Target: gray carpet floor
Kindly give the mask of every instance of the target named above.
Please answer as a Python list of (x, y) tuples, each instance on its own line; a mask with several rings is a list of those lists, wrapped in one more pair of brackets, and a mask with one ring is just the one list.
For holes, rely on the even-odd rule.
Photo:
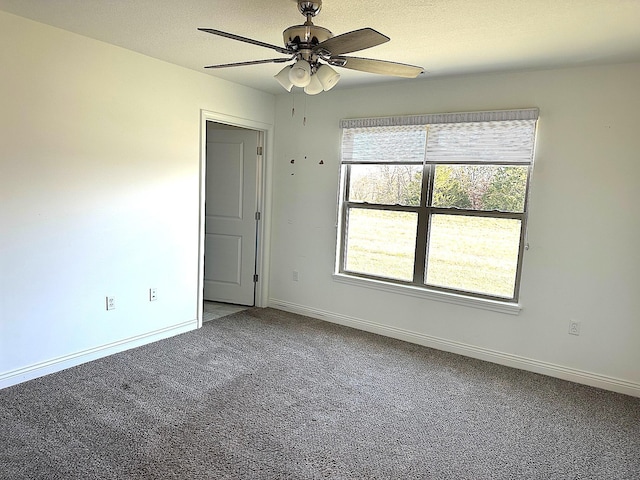
[(630, 397), (442, 352), (272, 309), (252, 309), (206, 323), (201, 329), (0, 390), (0, 479), (526, 479), (640, 479), (640, 399)]

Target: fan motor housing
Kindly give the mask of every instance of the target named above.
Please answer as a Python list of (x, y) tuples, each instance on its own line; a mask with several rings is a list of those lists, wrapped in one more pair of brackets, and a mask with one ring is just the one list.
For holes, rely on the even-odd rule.
[(325, 28), (314, 25), (297, 25), (287, 28), (283, 33), (284, 43), (286, 47), (294, 47), (297, 51), (301, 48), (311, 48), (328, 39), (333, 37), (332, 32)]

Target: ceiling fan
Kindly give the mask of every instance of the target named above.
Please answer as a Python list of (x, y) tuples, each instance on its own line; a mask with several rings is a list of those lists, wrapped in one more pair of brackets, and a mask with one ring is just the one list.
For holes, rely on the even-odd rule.
[(371, 28), (364, 28), (335, 36), (327, 29), (313, 24), (312, 18), (317, 15), (322, 6), (322, 0), (309, 1), (305, 0), (297, 0), (299, 12), (307, 18), (305, 24), (292, 26), (283, 31), (284, 47), (269, 44), (257, 40), (210, 28), (199, 28), (198, 30), (227, 38), (268, 48), (288, 56), (277, 58), (204, 66), (211, 69), (271, 63), (283, 63), (295, 61), (292, 65), (288, 65), (275, 75), (276, 80), (289, 92), (293, 86), (304, 88), (304, 92), (311, 95), (330, 90), (338, 81), (340, 76), (331, 66), (378, 74), (409, 78), (414, 78), (424, 72), (422, 67), (387, 61), (347, 56), (343, 55), (377, 46), (391, 39)]

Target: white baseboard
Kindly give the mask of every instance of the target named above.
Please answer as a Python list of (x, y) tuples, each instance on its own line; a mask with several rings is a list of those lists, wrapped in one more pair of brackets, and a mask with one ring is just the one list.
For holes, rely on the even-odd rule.
[(274, 308), (315, 318), (398, 339), (432, 348), (536, 373), (633, 396), (640, 397), (640, 384), (616, 378), (575, 369), (559, 365), (462, 343), (377, 323), (357, 318), (308, 307), (272, 298), (268, 306)]
[(108, 344), (50, 360), (0, 374), (0, 389), (53, 373), (94, 360), (123, 351), (177, 335), (197, 328), (197, 323), (195, 319), (183, 323), (144, 334), (132, 337)]

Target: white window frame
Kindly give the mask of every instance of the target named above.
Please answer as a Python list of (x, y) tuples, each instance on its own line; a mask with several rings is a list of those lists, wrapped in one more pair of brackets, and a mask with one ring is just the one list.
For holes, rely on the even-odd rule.
[[(343, 140), (338, 207), (338, 230), (335, 268), (333, 278), (338, 282), (400, 294), (452, 303), (506, 313), (517, 314), (521, 309), (519, 302), (519, 291), (524, 251), (527, 247), (526, 239), (527, 219), (529, 208), (530, 181), (533, 164), (533, 145), (528, 159), (520, 159), (516, 162), (489, 159), (478, 163), (492, 165), (528, 165), (528, 171), (524, 208), (522, 213), (502, 212), (488, 212), (480, 210), (454, 210), (434, 207), (428, 204), (417, 207), (360, 203), (348, 201), (348, 193), (350, 165), (363, 163), (372, 164), (416, 164), (415, 157), (408, 161), (394, 160), (390, 162), (380, 161), (352, 161), (351, 152), (345, 152), (345, 144)], [(345, 265), (347, 213), (350, 208), (372, 208), (376, 210), (403, 211), (412, 211), (418, 213), (422, 229), (417, 231), (424, 231), (425, 214), (429, 217), (436, 213), (461, 214), (478, 217), (487, 216), (498, 218), (516, 218), (521, 221), (521, 232), (518, 259), (513, 298), (509, 299), (455, 289), (430, 286), (418, 281), (418, 271), (426, 266), (427, 246), (427, 238), (420, 239), (418, 233), (414, 269), (416, 273), (413, 281), (408, 282), (347, 271)], [(425, 126), (441, 124), (480, 122), (502, 122), (525, 121), (532, 122), (534, 136), (539, 113), (537, 108), (515, 110), (434, 114), (406, 116), (352, 119), (342, 120), (340, 124), (344, 134), (345, 129), (359, 129), (372, 127)], [(441, 161), (430, 161), (428, 152), (423, 160), (423, 190), (433, 188), (433, 173), (435, 166), (448, 163)], [(430, 196), (431, 192), (423, 191), (423, 198)], [(466, 165), (474, 162), (458, 162)], [(444, 152), (436, 152), (439, 156)], [(424, 271), (421, 278), (424, 280)]]

